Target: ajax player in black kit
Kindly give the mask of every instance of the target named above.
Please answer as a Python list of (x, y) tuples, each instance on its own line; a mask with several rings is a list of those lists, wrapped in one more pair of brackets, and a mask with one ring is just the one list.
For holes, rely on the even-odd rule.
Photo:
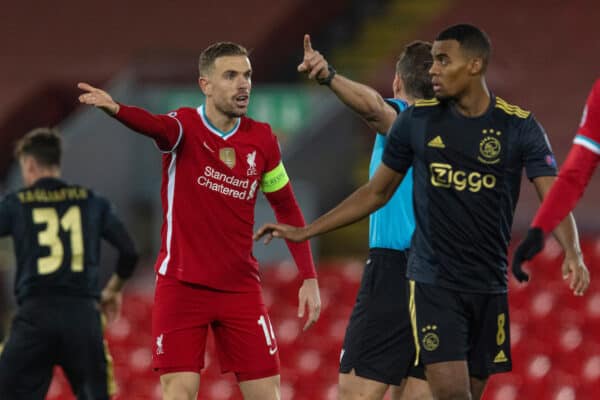
[[(296, 228), (280, 224), (266, 224), (255, 235), (256, 240), (264, 235), (300, 241), (355, 222), (384, 205), (390, 198), (411, 165), (413, 169), (416, 229), (412, 240), (407, 273), (410, 283), (409, 308), (419, 363), (425, 364), (425, 374), (435, 400), (463, 400), (480, 399), (490, 375), (511, 370), (508, 304), (507, 297), (507, 252), (514, 210), (518, 199), (522, 169), (534, 185), (540, 197), (544, 197), (555, 179), (556, 169), (554, 158), (544, 131), (530, 113), (508, 103), (488, 90), (484, 78), (491, 47), (486, 34), (472, 25), (457, 25), (448, 28), (438, 35), (432, 47), (433, 64), (429, 72), (436, 98), (419, 101), (399, 115), (390, 132), (381, 165), (368, 183), (360, 188), (330, 212), (303, 228)], [(571, 274), (571, 287), (575, 294), (583, 294), (589, 285), (589, 275), (581, 256), (574, 220), (571, 215), (554, 233), (565, 252), (564, 270)]]
[[(44, 399), (50, 383), (54, 365), (61, 365), (78, 400), (107, 399), (114, 393), (110, 356), (104, 344), (101, 311), (111, 321), (119, 312), (123, 283), (131, 276), (138, 257), (132, 240), (106, 200), (85, 187), (69, 184), (60, 179), (61, 138), (53, 129), (41, 128), (28, 133), (17, 145), (15, 154), (19, 161), (25, 187), (4, 197), (0, 203), (0, 235), (13, 237), (17, 266), (14, 290), (19, 307), (0, 358), (0, 397), (7, 400)], [(101, 239), (106, 240), (118, 250), (119, 256), (116, 270), (102, 291), (99, 285), (99, 260)]]

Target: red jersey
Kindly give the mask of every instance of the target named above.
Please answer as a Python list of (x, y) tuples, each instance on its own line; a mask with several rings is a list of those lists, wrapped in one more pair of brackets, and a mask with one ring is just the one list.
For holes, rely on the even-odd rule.
[(582, 195), (600, 159), (600, 79), (595, 82), (587, 101), (583, 113), (580, 125), (572, 147), (565, 162), (560, 171), (559, 175), (535, 217), (532, 226), (541, 228), (546, 233), (553, 231), (557, 225), (561, 222), (574, 207)]
[[(117, 118), (129, 126), (152, 137), (163, 154), (163, 171), (161, 192), (163, 208), (162, 244), (155, 266), (159, 274), (220, 290), (243, 292), (259, 290), (258, 264), (252, 253), (253, 240), (254, 212), (257, 194), (261, 189), (266, 193), (278, 191), (289, 183), (282, 164), (278, 142), (269, 125), (244, 117), (239, 118), (233, 129), (228, 132), (222, 132), (211, 124), (205, 115), (204, 108), (181, 108), (166, 115), (153, 115), (135, 107), (121, 106)], [(311, 256), (309, 265), (298, 265), (305, 278), (315, 276)]]
[(590, 94), (589, 95), (583, 113), (579, 129), (575, 138), (574, 143), (587, 149), (598, 156), (600, 156), (600, 78), (595, 83)]

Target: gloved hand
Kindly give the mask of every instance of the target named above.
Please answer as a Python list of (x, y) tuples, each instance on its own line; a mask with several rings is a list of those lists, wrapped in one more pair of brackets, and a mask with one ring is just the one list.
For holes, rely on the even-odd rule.
[(522, 268), (522, 263), (531, 259), (543, 249), (544, 245), (544, 232), (539, 228), (533, 227), (528, 230), (526, 238), (519, 244), (513, 256), (512, 271), (516, 279), (520, 282), (524, 282), (529, 280), (529, 276)]

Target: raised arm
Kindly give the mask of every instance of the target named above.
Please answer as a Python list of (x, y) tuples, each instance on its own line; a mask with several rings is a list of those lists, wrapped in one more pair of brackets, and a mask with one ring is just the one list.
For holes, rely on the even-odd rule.
[(335, 72), (321, 53), (313, 49), (310, 41), (310, 37), (307, 33), (304, 37), (304, 57), (302, 62), (298, 67), (298, 71), (308, 74), (309, 79), (316, 79), (319, 83), (326, 84), (336, 95), (343, 103), (360, 115), (375, 132), (387, 133), (397, 116), (397, 112), (393, 107), (386, 103), (382, 96), (374, 89), (366, 85), (351, 80)]
[(183, 133), (183, 128), (175, 113), (167, 115), (155, 115), (147, 111), (137, 107), (127, 106), (116, 102), (107, 92), (86, 83), (78, 83), (78, 87), (85, 92), (79, 96), (79, 101), (84, 104), (92, 105), (104, 111), (118, 120), (131, 129), (137, 132), (150, 137), (155, 141), (159, 149), (164, 152), (169, 152), (174, 151), (182, 139)]

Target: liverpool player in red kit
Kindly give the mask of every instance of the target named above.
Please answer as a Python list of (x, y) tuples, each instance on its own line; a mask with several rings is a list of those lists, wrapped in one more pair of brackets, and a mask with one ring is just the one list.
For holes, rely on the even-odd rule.
[[(571, 149), (557, 179), (537, 212), (527, 236), (517, 249), (513, 261), (513, 271), (519, 280), (527, 280), (528, 276), (521, 268), (521, 263), (532, 258), (543, 249), (544, 241), (544, 235), (553, 231), (556, 227), (575, 207), (578, 201), (582, 196), (600, 159), (600, 78), (595, 83), (588, 97), (583, 113), (582, 119)], [(577, 290), (576, 294), (583, 295), (583, 291), (579, 289), (581, 285), (581, 280), (573, 280), (570, 287)], [(564, 275), (569, 271), (563, 271)]]
[[(85, 91), (78, 100), (102, 109), (132, 129), (152, 138), (163, 155), (163, 178), (161, 192), (163, 208), (162, 244), (156, 263), (157, 280), (153, 317), (153, 367), (160, 372), (164, 399), (195, 399), (198, 393), (208, 325), (213, 329), (222, 372), (235, 372), (245, 399), (279, 399), (279, 361), (275, 335), (261, 296), (257, 262), (252, 254), (254, 210), (258, 189), (265, 194), (279, 220), (297, 226), (305, 224), (283, 165), (277, 140), (268, 125), (245, 117), (250, 97), (252, 70), (246, 49), (234, 43), (216, 43), (204, 50), (199, 59), (199, 85), (206, 98), (205, 104), (197, 108), (181, 108), (166, 115), (154, 115), (144, 110), (115, 102), (108, 93), (84, 83), (77, 86)], [(308, 308), (307, 328), (318, 319), (320, 308), (319, 290), (309, 245), (289, 242), (288, 246), (304, 281), (299, 293), (299, 317)]]

